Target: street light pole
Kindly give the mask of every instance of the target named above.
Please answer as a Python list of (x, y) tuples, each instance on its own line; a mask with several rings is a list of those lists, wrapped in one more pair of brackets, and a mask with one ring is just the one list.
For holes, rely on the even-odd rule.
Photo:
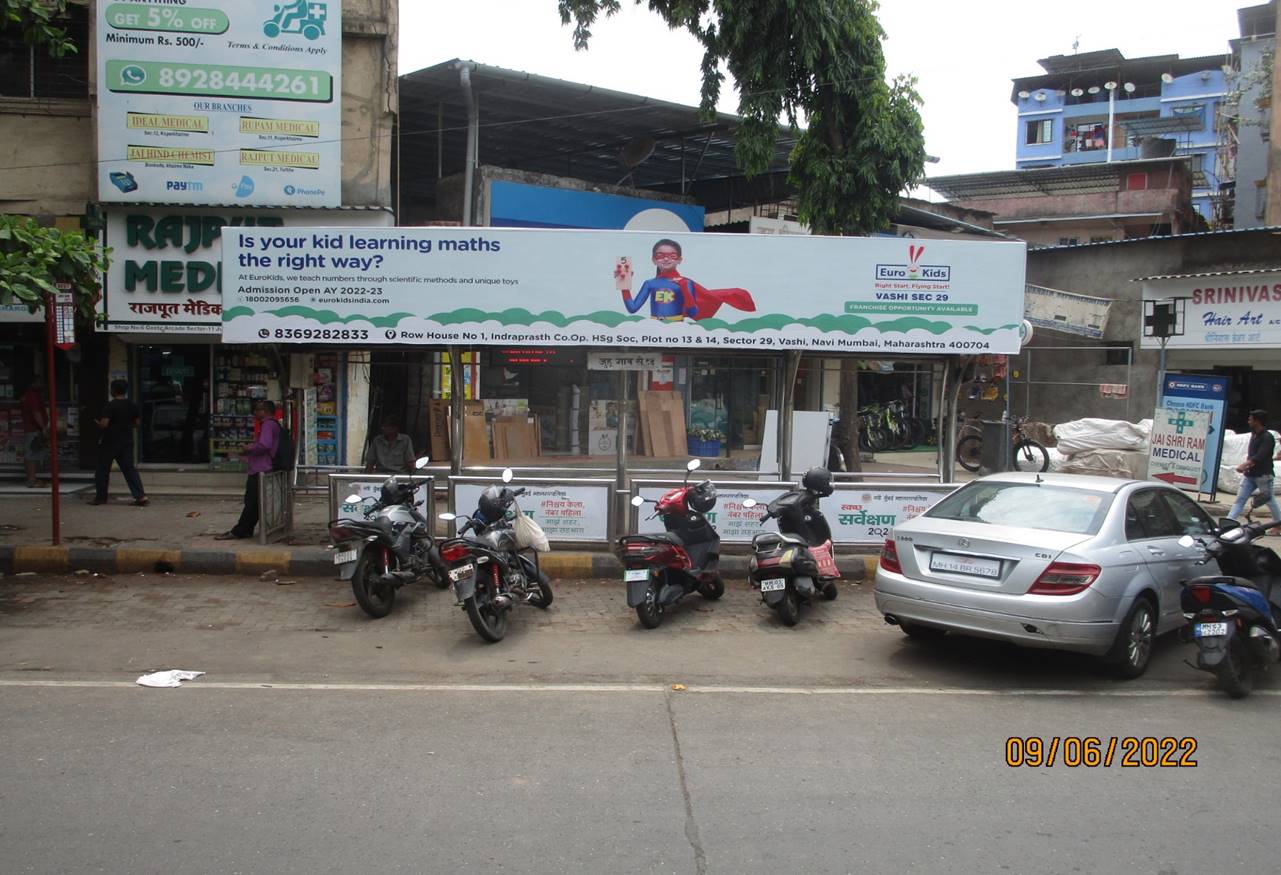
[(52, 500), (52, 546), (60, 546), (60, 475), (58, 453), (58, 418), (56, 376), (55, 371), (55, 348), (56, 338), (55, 317), (55, 295), (46, 292), (45, 299), (46, 346), (46, 379), (48, 386), (49, 418), (50, 475)]

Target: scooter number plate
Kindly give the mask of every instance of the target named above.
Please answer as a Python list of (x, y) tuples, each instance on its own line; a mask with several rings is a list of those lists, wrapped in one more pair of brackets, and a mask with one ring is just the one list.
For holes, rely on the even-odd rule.
[(763, 580), (760, 585), (761, 592), (766, 592), (781, 591), (785, 589), (786, 585), (786, 579), (782, 578), (777, 579)]
[(451, 581), (456, 582), (474, 573), (475, 565), (469, 564), (450, 569), (449, 572), (449, 577)]
[(631, 569), (625, 570), (624, 577), (625, 582), (645, 581), (649, 579), (650, 573), (650, 569), (644, 568), (642, 569)]
[(350, 562), (357, 561), (360, 552), (356, 549), (339, 552), (334, 555), (334, 565), (341, 565)]
[(1194, 626), (1194, 637), (1203, 637), (1226, 636), (1228, 633), (1228, 625), (1225, 621), (1220, 623), (1208, 623), (1198, 624)]

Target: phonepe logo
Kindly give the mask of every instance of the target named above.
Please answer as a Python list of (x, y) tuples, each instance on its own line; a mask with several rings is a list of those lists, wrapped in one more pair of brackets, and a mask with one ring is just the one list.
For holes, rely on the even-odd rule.
[(295, 196), (325, 196), (325, 190), (316, 188), (306, 188), (289, 184), (284, 186), (283, 191), (286, 196), (294, 197)]
[(909, 245), (907, 262), (902, 264), (877, 264), (875, 274), (877, 280), (917, 281), (947, 283), (951, 280), (951, 268), (947, 265), (936, 265), (922, 264), (921, 260), (925, 250), (925, 245)]

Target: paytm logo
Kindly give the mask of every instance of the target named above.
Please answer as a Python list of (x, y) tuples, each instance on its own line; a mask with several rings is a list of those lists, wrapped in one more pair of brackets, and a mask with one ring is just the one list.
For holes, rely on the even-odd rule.
[(921, 262), (925, 249), (924, 245), (911, 244), (908, 248), (908, 258), (905, 264), (877, 264), (875, 274), (876, 280), (920, 281), (946, 283), (950, 282), (950, 266), (922, 264)]
[(198, 181), (176, 180), (167, 180), (165, 185), (166, 191), (178, 191), (199, 192), (203, 191), (203, 183)]

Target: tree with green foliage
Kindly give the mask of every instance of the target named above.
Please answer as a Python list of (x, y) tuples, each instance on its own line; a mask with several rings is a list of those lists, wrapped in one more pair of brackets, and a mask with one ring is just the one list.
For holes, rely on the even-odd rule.
[(107, 266), (108, 250), (102, 249), (97, 242), (78, 232), (64, 232), (59, 229), (41, 226), (36, 220), (24, 216), (0, 215), (0, 304), (25, 304), (32, 313), (42, 308), (45, 294), (58, 291), (57, 283), (66, 283), (74, 295), (78, 312), (86, 318), (93, 319), (99, 289), (99, 278)]
[(67, 4), (66, 0), (0, 0), (0, 30), (16, 30), (21, 32), (25, 43), (29, 46), (46, 50), (54, 58), (76, 53), (78, 49), (68, 35), (66, 29), (59, 24), (59, 20), (65, 17)]
[[(924, 136), (914, 78), (904, 76), (887, 83), (882, 41), (886, 37), (876, 17), (876, 0), (648, 0), (648, 6), (674, 29), (684, 29), (696, 37), (705, 50), (702, 65), (702, 110), (713, 114), (726, 71), (734, 78), (739, 90), (738, 115), (743, 119), (736, 133), (736, 158), (741, 169), (748, 177), (765, 172), (773, 162), (782, 119), (798, 136), (791, 155), (789, 181), (797, 193), (800, 218), (819, 234), (864, 234), (884, 230), (894, 218), (899, 194), (922, 179), (925, 160)], [(574, 45), (585, 49), (598, 16), (618, 13), (622, 0), (558, 0), (562, 22), (574, 24)]]

